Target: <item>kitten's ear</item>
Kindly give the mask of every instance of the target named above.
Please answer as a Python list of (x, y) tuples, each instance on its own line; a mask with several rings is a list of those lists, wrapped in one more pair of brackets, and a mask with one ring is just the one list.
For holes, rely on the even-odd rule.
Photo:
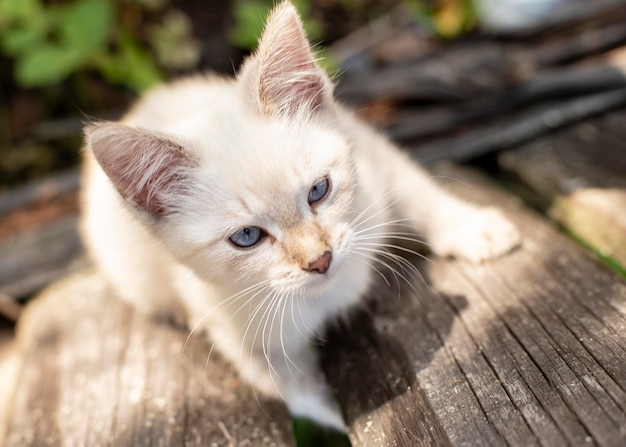
[(312, 111), (322, 106), (327, 96), (332, 97), (332, 84), (322, 69), (317, 66), (297, 11), (289, 1), (285, 1), (276, 7), (269, 16), (256, 53), (245, 65), (240, 78), (248, 84), (247, 88), (255, 95), (262, 112), (268, 114), (292, 114), (301, 109)]
[(92, 152), (99, 165), (110, 179), (122, 197), (136, 208), (154, 218), (158, 218), (173, 211), (181, 194), (188, 186), (192, 169), (198, 164), (194, 156), (177, 144), (165, 138), (146, 131), (115, 123), (102, 123), (87, 127), (85, 132), (88, 149)]

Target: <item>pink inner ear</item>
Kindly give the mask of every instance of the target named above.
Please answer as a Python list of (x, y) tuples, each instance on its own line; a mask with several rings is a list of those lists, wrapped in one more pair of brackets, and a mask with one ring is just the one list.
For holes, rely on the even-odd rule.
[(325, 82), (324, 74), (317, 66), (301, 24), (294, 9), (288, 5), (283, 4), (279, 6), (269, 19), (266, 29), (262, 37), (258, 52), (259, 74), (258, 92), (260, 101), (263, 111), (291, 114), (302, 108), (313, 110), (322, 105)]
[(272, 73), (268, 72), (263, 73), (259, 88), (259, 96), (265, 112), (277, 112), (280, 114), (292, 114), (301, 109), (312, 111), (321, 106), (322, 102), (323, 84), (318, 74), (312, 70), (304, 71), (286, 71)]
[(190, 168), (193, 163), (192, 157), (181, 147), (168, 140), (137, 129), (115, 124), (97, 126), (88, 130), (89, 142), (94, 155), (103, 170), (111, 180), (121, 196), (139, 209), (155, 217), (160, 217), (171, 211), (181, 192), (185, 187)]
[(179, 152), (166, 149), (167, 153), (162, 155), (159, 164), (147, 169), (152, 169), (152, 173), (138, 184), (133, 184), (133, 178), (128, 175), (122, 175), (119, 180), (121, 184), (125, 184), (127, 193), (125, 197), (130, 199), (141, 209), (156, 217), (162, 217), (168, 210), (167, 202), (171, 199), (172, 195), (176, 190), (181, 188), (185, 178), (179, 171), (178, 167), (182, 165), (184, 161), (184, 157)]

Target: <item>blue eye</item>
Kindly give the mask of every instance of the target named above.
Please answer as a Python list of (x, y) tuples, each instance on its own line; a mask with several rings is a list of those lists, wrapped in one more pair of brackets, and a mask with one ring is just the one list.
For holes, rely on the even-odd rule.
[(253, 246), (259, 242), (266, 234), (265, 231), (258, 227), (252, 226), (251, 227), (247, 227), (235, 233), (229, 237), (230, 242), (236, 246), (242, 248), (248, 248)]
[(310, 189), (308, 195), (308, 202), (310, 205), (320, 201), (326, 197), (329, 191), (330, 187), (329, 178), (325, 177), (316, 182)]

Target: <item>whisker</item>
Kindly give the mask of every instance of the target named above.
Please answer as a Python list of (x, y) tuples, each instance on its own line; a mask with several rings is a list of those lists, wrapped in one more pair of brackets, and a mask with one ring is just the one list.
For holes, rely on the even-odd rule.
[[(386, 251), (381, 255), (392, 261), (397, 265), (404, 271), (410, 271), (414, 276), (419, 278), (424, 286), (429, 287), (425, 280), (418, 268), (402, 256)], [(418, 292), (414, 287), (412, 282), (406, 282), (417, 295)]]
[(294, 376), (290, 366), (289, 367), (290, 362), (301, 375), (306, 376), (306, 375), (294, 361), (290, 357), (285, 347), (284, 340), (284, 327), (285, 329), (284, 321), (284, 317), (287, 304), (287, 300), (283, 298), (282, 303), (282, 309), (280, 313), (279, 337), (282, 351), (285, 359), (287, 368), (291, 376), (295, 383), (299, 382)]
[(389, 248), (409, 253), (418, 257), (428, 262), (434, 266), (437, 266), (436, 262), (427, 256), (414, 250), (401, 246), (393, 244), (383, 243), (360, 242), (360, 243), (356, 245), (361, 245), (370, 247), (374, 247)]
[(353, 232), (356, 236), (370, 231), (374, 229), (382, 227), (399, 226), (404, 226), (414, 229), (415, 227), (409, 224), (404, 223), (412, 220), (408, 218), (400, 218), (389, 221), (383, 222), (361, 229)]
[[(312, 343), (317, 344), (319, 336), (312, 330), (308, 326), (302, 316), (300, 305), (300, 301), (306, 301), (306, 297), (295, 297), (294, 294), (290, 294), (289, 300), (291, 303), (291, 307), (292, 321), (294, 326), (301, 336), (308, 342)], [(305, 329), (308, 333), (308, 335), (302, 332), (300, 328), (300, 325), (296, 322), (294, 308), (294, 302), (296, 302), (298, 308), (300, 320)]]
[(408, 240), (422, 244), (426, 243), (423, 239), (419, 239), (417, 233), (408, 231), (383, 231), (374, 233), (360, 234), (360, 233), (354, 237), (359, 239), (364, 238), (369, 238), (404, 237), (409, 238)]
[[(265, 325), (261, 337), (261, 343), (262, 349), (268, 368), (268, 372), (273, 385), (277, 392), (284, 401), (285, 397), (276, 383), (272, 374), (272, 370), (279, 377), (278, 373), (273, 368), (271, 361), (271, 356), (269, 356), (266, 350), (265, 337), (265, 327), (270, 316), (271, 310), (278, 295), (278, 291), (274, 291), (266, 296), (263, 301), (263, 305), (269, 301), (269, 305), (264, 307), (265, 309), (260, 319), (260, 323), (265, 319)], [(259, 323), (256, 328), (254, 337), (251, 345), (250, 346), (249, 367), (252, 368), (253, 350), (255, 349), (256, 341), (261, 325)], [(254, 320), (255, 316), (258, 312), (258, 309), (250, 320), (248, 327)], [(254, 395), (258, 403), (258, 397), (253, 386)]]
[[(398, 276), (403, 277), (403, 275), (378, 256), (372, 255), (368, 253), (359, 252), (355, 252), (355, 254), (366, 259), (368, 259), (381, 265), (385, 268), (391, 272), (398, 287), (398, 298), (400, 295), (400, 282)], [(379, 273), (384, 279), (388, 287), (391, 287), (391, 285), (387, 279), (386, 276), (376, 269)], [(368, 262), (369, 267), (373, 267), (373, 265)], [(406, 278), (403, 278), (406, 282)]]
[[(276, 382), (272, 373), (275, 373), (277, 378), (282, 379), (281, 374), (277, 371), (272, 362), (272, 351), (267, 347), (271, 346), (271, 340), (273, 333), (274, 324), (276, 320), (276, 313), (280, 304), (280, 294), (276, 293), (270, 304), (268, 316), (265, 322), (262, 334), (262, 344), (263, 352), (267, 362), (270, 374), (270, 379), (283, 400), (286, 400)], [(270, 319), (271, 309), (276, 307), (272, 316), (267, 339), (266, 340), (265, 333), (267, 325)]]
[[(359, 219), (369, 211), (372, 207), (391, 194), (391, 191), (387, 191), (387, 192), (383, 194), (371, 203), (364, 209), (349, 223), (349, 227), (357, 226), (367, 221), (367, 220), (363, 222), (359, 222)], [(375, 214), (367, 219), (369, 220), (390, 207), (397, 202), (397, 200), (392, 203), (389, 203)]]
[[(271, 281), (269, 279), (264, 281), (257, 283), (233, 295), (225, 300), (220, 301), (218, 304), (208, 309), (190, 331), (184, 343), (183, 347), (181, 351), (181, 357), (183, 357), (187, 346), (192, 336), (197, 330), (207, 317), (218, 308), (225, 304), (229, 302), (231, 303), (237, 300), (246, 293), (250, 293), (257, 288), (261, 288)], [(229, 305), (226, 307), (230, 307), (230, 303)]]
[(426, 243), (422, 240), (414, 237), (409, 233), (374, 233), (374, 234), (358, 236), (351, 239), (355, 242), (371, 240), (390, 239), (412, 242), (423, 245)]
[[(240, 349), (239, 363), (241, 360), (243, 349), (246, 343), (248, 332), (252, 326), (252, 324), (256, 322), (256, 318), (262, 308), (264, 311), (261, 317), (261, 322), (267, 310), (267, 306), (266, 305), (272, 298), (276, 292), (271, 292), (266, 295), (254, 309), (251, 315), (248, 317), (243, 336), (242, 341), (242, 345)], [(256, 343), (256, 339), (260, 325), (258, 325), (253, 339), (250, 345), (252, 351)]]
[[(391, 253), (385, 248), (380, 249), (358, 246), (354, 250), (361, 250), (382, 256), (389, 260), (394, 262), (397, 266), (403, 270), (407, 270), (414, 274), (419, 276), (423, 281), (423, 278), (415, 266), (401, 256)], [(417, 292), (413, 285), (404, 274), (398, 271), (382, 261), (378, 258), (375, 258), (396, 275), (403, 279), (416, 294)]]
[[(366, 262), (366, 264), (380, 275), (387, 285), (389, 287), (391, 286), (386, 276), (372, 264), (368, 262)], [(374, 261), (378, 261), (378, 260), (375, 256), (363, 253), (358, 253), (352, 250), (350, 250), (350, 252), (371, 260)]]

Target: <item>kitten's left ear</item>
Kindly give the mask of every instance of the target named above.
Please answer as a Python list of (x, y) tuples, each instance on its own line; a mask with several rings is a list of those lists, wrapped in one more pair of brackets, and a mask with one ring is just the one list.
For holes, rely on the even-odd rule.
[(285, 1), (276, 7), (270, 14), (256, 53), (245, 65), (240, 76), (248, 89), (256, 97), (261, 113), (289, 115), (301, 110), (313, 111), (323, 106), (324, 102), (332, 99), (332, 84), (323, 70), (318, 67), (297, 12), (289, 1)]
[(168, 138), (147, 131), (121, 124), (105, 122), (88, 126), (85, 131), (87, 147), (91, 152), (102, 169), (125, 201), (133, 207), (155, 219), (159, 218), (173, 211), (183, 194), (190, 186), (191, 174), (197, 163), (196, 157)]

